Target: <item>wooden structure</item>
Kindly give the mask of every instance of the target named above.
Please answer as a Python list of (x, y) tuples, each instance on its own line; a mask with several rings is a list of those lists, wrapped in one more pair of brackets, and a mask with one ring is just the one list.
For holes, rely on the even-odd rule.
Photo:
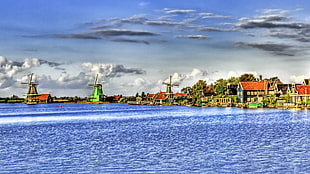
[(163, 84), (167, 86), (166, 91), (166, 95), (168, 95), (169, 99), (172, 99), (173, 97), (172, 87), (175, 86), (180, 86), (177, 84), (173, 84), (172, 81), (172, 77), (170, 74), (169, 80), (168, 84), (167, 82), (163, 82)]
[(32, 83), (33, 75), (35, 74), (31, 73), (29, 76), (29, 80), (28, 83), (22, 83), (20, 84), (28, 85), (28, 91), (26, 95), (25, 93), (26, 99), (26, 104), (45, 104), (50, 103), (52, 102), (52, 98), (50, 94), (38, 94), (37, 87), (40, 84), (33, 82)]

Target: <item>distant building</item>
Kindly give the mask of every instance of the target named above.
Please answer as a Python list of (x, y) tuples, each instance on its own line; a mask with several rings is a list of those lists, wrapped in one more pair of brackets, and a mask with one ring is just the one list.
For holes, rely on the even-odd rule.
[(32, 72), (29, 76), (29, 81), (26, 83), (20, 83), (23, 84), (28, 85), (28, 91), (26, 95), (25, 93), (26, 98), (26, 100), (25, 98), (27, 104), (42, 104), (51, 103), (52, 101), (52, 96), (51, 98), (50, 94), (38, 94), (37, 89), (36, 87), (40, 84), (33, 82), (32, 83), (32, 79), (34, 74)]
[(169, 100), (169, 98), (171, 94), (169, 93), (164, 92), (160, 92), (156, 94), (154, 100), (155, 100), (155, 104), (163, 104), (168, 102)]
[(37, 96), (30, 98), (33, 100), (37, 101), (38, 104), (44, 104), (51, 103), (53, 102), (52, 98), (50, 94), (38, 94)]
[(188, 94), (186, 93), (176, 93), (173, 95), (174, 103), (175, 103), (179, 104), (183, 101), (187, 99), (188, 99)]

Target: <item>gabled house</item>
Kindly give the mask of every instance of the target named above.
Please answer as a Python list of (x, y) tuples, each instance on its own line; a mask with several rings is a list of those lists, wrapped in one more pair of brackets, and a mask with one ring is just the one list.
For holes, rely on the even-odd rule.
[(280, 96), (287, 95), (285, 94), (291, 93), (292, 88), (293, 90), (294, 84), (275, 84), (273, 87), (273, 93), (268, 93), (270, 94), (274, 94), (279, 97)]
[(310, 85), (310, 79), (304, 79), (302, 85)]
[(269, 84), (267, 80), (263, 80), (265, 81), (255, 82), (239, 82), (237, 90), (237, 96), (241, 103), (252, 102), (258, 102), (262, 101), (263, 97), (263, 96), (268, 95), (269, 88)]
[(293, 85), (290, 93), (288, 94), (290, 94), (292, 103), (297, 104), (301, 103), (306, 104), (308, 104), (310, 100), (310, 85)]
[(148, 94), (146, 98), (146, 101), (152, 102), (152, 100), (153, 102), (156, 94)]
[(37, 96), (33, 97), (32, 96), (32, 100), (36, 101), (38, 105), (39, 104), (45, 104), (50, 103), (52, 102), (52, 98), (50, 94), (38, 94)]
[(166, 92), (160, 92), (156, 94), (154, 100), (155, 100), (155, 104), (163, 104), (169, 101), (169, 95), (171, 95), (166, 93)]
[(188, 93), (175, 93), (173, 96), (174, 101), (175, 103), (179, 103), (185, 100), (186, 99), (188, 99)]

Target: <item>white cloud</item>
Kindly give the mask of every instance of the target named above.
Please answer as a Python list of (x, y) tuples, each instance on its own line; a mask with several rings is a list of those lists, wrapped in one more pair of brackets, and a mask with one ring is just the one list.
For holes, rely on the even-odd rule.
[(290, 76), (290, 81), (293, 83), (298, 83), (298, 84), (302, 83), (303, 80), (307, 78), (307, 76), (303, 75), (296, 76), (294, 75), (292, 76)]
[(229, 71), (227, 77), (227, 78), (234, 77), (238, 77), (239, 76), (237, 72), (233, 71)]
[[(182, 88), (188, 86), (192, 86), (199, 80), (205, 80), (207, 83), (209, 80), (209, 74), (207, 70), (203, 70), (196, 68), (194, 68), (191, 72), (186, 74), (176, 73), (173, 74), (171, 79), (172, 83), (180, 86), (180, 88)], [(167, 80), (164, 80), (165, 83), (169, 83), (169, 78), (165, 79)]]
[(83, 63), (82, 66), (85, 72), (91, 72), (95, 74), (97, 74), (97, 73), (104, 77), (108, 78), (109, 77), (119, 77), (124, 75), (125, 74), (144, 74), (145, 72), (145, 71), (141, 69), (131, 68), (127, 68), (122, 65), (116, 64), (97, 63), (85, 62), (87, 63)]

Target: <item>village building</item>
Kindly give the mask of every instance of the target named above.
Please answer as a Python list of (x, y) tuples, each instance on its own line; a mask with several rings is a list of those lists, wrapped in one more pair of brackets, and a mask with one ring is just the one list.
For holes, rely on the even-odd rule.
[(278, 97), (286, 95), (292, 92), (291, 91), (291, 90), (293, 86), (293, 84), (276, 84), (272, 87), (273, 91), (269, 91), (269, 94), (273, 95), (271, 94), (273, 94), (277, 96)]
[[(36, 96), (31, 98), (32, 100), (37, 102), (37, 104), (45, 104), (52, 103), (53, 101), (53, 100), (50, 94), (39, 94)], [(27, 100), (29, 99), (27, 98), (26, 98)]]
[(302, 85), (310, 85), (310, 79), (304, 79)]
[(237, 95), (238, 85), (233, 85), (229, 83), (228, 85), (227, 83), (226, 93), (225, 94), (229, 96), (236, 95)]
[(121, 99), (122, 95), (116, 95), (112, 96), (105, 96), (105, 100), (104, 101), (112, 103), (116, 103)]
[(181, 104), (183, 101), (188, 99), (189, 97), (187, 93), (176, 93), (173, 95), (174, 103), (177, 104)]
[(291, 98), (291, 102), (295, 104), (303, 104), (305, 105), (310, 104), (309, 102), (310, 100), (310, 85), (294, 85), (294, 83), (289, 94)]
[(28, 90), (27, 94), (24, 95), (26, 96), (25, 100), (27, 104), (44, 104), (51, 103), (53, 101), (51, 96), (49, 95), (51, 94), (38, 94), (37, 89), (38, 88), (36, 88), (39, 84), (32, 81), (33, 75), (35, 74), (31, 73), (29, 76), (29, 81), (26, 83), (20, 83), (23, 84), (28, 85)]
[(169, 100), (170, 93), (162, 92), (160, 92), (156, 94), (154, 99), (154, 103), (157, 104), (163, 104), (168, 102)]
[(269, 89), (269, 84), (267, 80), (263, 80), (265, 81), (255, 82), (239, 82), (239, 84), (237, 90), (237, 96), (239, 100), (241, 103), (254, 102), (260, 102), (262, 101), (264, 96), (268, 95)]

